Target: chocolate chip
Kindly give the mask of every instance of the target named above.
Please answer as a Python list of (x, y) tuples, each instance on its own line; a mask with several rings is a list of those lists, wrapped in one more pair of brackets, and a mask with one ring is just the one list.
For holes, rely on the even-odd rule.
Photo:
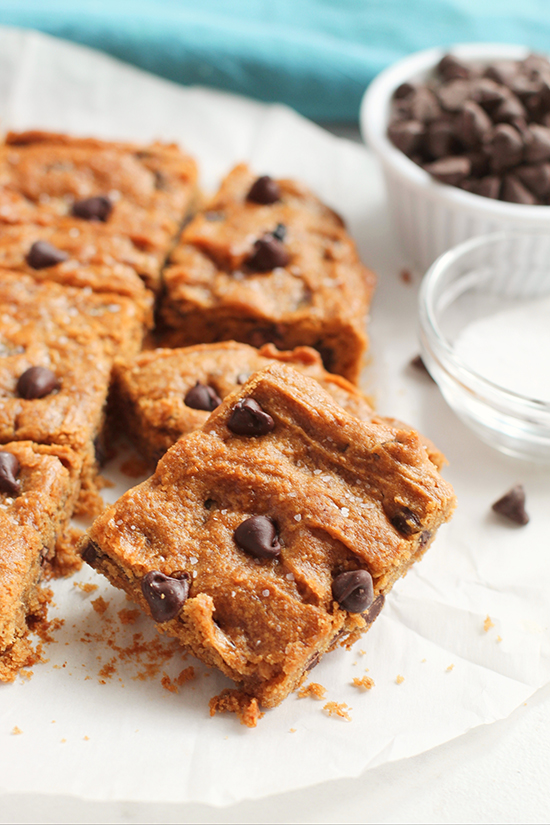
[(151, 571), (142, 580), (141, 585), (142, 593), (149, 606), (152, 617), (157, 622), (161, 623), (169, 621), (178, 615), (189, 594), (189, 583), (185, 574), (180, 574), (177, 578), (166, 575), (159, 571)]
[(421, 530), (421, 523), (419, 519), (408, 507), (404, 506), (390, 518), (392, 524), (398, 531), (407, 536), (413, 535)]
[(101, 467), (104, 465), (107, 459), (107, 455), (104, 438), (102, 434), (98, 434), (94, 439), (93, 442), (95, 458), (98, 465)]
[(425, 143), (427, 152), (435, 159), (441, 158), (451, 154), (455, 147), (455, 137), (453, 124), (448, 121), (433, 121), (429, 126), (426, 134)]
[(539, 198), (547, 197), (550, 193), (550, 163), (543, 163), (530, 166), (517, 166), (514, 172), (518, 179), (532, 192)]
[(433, 92), (425, 87), (417, 87), (411, 101), (411, 113), (412, 119), (423, 123), (427, 123), (434, 120), (441, 115), (441, 109), (437, 99)]
[(308, 672), (314, 668), (320, 662), (321, 656), (319, 653), (315, 653), (317, 654), (314, 654), (306, 665), (305, 669), (307, 673)]
[(501, 195), (501, 199), (508, 202), (517, 203), (527, 205), (537, 205), (539, 201), (521, 182), (515, 175), (509, 174), (504, 177), (502, 185)]
[(437, 96), (444, 109), (451, 112), (458, 112), (462, 107), (468, 98), (471, 90), (471, 83), (463, 79), (458, 79), (452, 81), (437, 89)]
[(256, 558), (263, 559), (273, 559), (279, 556), (281, 551), (281, 547), (275, 523), (271, 518), (264, 516), (253, 516), (240, 524), (234, 532), (234, 538), (237, 545), (248, 554)]
[(258, 177), (252, 185), (247, 195), (247, 200), (260, 204), (265, 205), (274, 203), (280, 199), (281, 193), (279, 184), (268, 175)]
[(18, 379), (16, 389), (19, 397), (30, 400), (41, 398), (60, 388), (60, 384), (56, 376), (50, 369), (39, 366), (35, 366), (27, 369)]
[(506, 98), (508, 93), (506, 87), (489, 78), (479, 78), (471, 84), (471, 99), (485, 108), (489, 111), (491, 111)]
[(0, 491), (13, 495), (17, 495), (20, 490), (20, 481), (16, 478), (20, 469), (20, 465), (16, 456), (9, 452), (1, 451), (0, 454)]
[(478, 182), (473, 190), (475, 194), (494, 199), (498, 199), (500, 196), (502, 181), (500, 177), (488, 175), (484, 177)]
[(519, 119), (524, 119), (527, 115), (525, 108), (519, 99), (514, 95), (510, 93), (496, 108), (493, 113), (492, 116), (495, 122), (510, 122)]
[(517, 129), (510, 125), (501, 123), (496, 125), (490, 148), (491, 154), (490, 159), (493, 170), (497, 172), (515, 165), (521, 162), (523, 151), (523, 140)]
[(282, 242), (285, 240), (286, 234), (286, 227), (283, 223), (279, 223), (274, 231), (271, 233), (273, 237)]
[(74, 202), (71, 212), (75, 216), (85, 220), (92, 221), (106, 222), (111, 214), (113, 207), (112, 201), (107, 196), (96, 196)]
[(456, 135), (465, 147), (472, 148), (478, 144), (484, 142), (488, 137), (492, 129), (492, 123), (490, 118), (481, 106), (472, 101), (467, 101), (463, 107), (457, 118), (456, 127)]
[(228, 421), (228, 428), (234, 433), (238, 435), (249, 436), (258, 436), (267, 434), (274, 429), (274, 420), (254, 399), (247, 397), (239, 401), (235, 406), (232, 411)]
[(184, 398), (184, 403), (191, 408), (211, 412), (222, 403), (222, 400), (211, 386), (197, 382), (186, 394)]
[(410, 364), (414, 369), (424, 373), (426, 375), (433, 381), (433, 379), (427, 368), (425, 363), (421, 356), (422, 355), (416, 355), (412, 360), (411, 358)]
[(216, 501), (213, 499), (211, 499), (210, 498), (205, 500), (204, 505), (205, 509), (210, 510), (216, 505)]
[(328, 372), (332, 371), (335, 363), (336, 363), (336, 357), (333, 348), (326, 346), (322, 344), (315, 344), (314, 347), (319, 353), (324, 367)]
[(437, 70), (441, 77), (446, 81), (456, 79), (468, 79), (471, 75), (471, 69), (452, 55), (446, 54), (440, 61), (437, 66)]
[(512, 488), (501, 498), (495, 502), (492, 506), (493, 511), (521, 525), (526, 525), (529, 521), (529, 517), (525, 509), (525, 493), (523, 485), (517, 485)]
[(500, 84), (507, 86), (518, 73), (518, 67), (515, 61), (509, 60), (499, 60), (488, 66), (485, 71), (485, 76), (490, 78)]
[(524, 155), (526, 163), (537, 163), (550, 159), (550, 128), (537, 124), (533, 124), (526, 130), (525, 139), (525, 148)]
[(69, 259), (69, 255), (46, 241), (35, 241), (32, 245), (26, 257), (26, 260), (29, 266), (38, 270), (59, 264)]
[(412, 120), (408, 120), (395, 123), (391, 123), (388, 128), (388, 135), (393, 144), (406, 155), (410, 157), (420, 149), (425, 131), (425, 128), (422, 123)]
[(94, 567), (98, 557), (98, 549), (94, 542), (88, 541), (84, 547), (81, 552), (81, 557), (86, 563), (92, 567)]
[(246, 261), (249, 268), (255, 271), (263, 272), (267, 272), (279, 267), (284, 267), (290, 262), (290, 257), (282, 242), (271, 234), (266, 234), (255, 242), (254, 247), (254, 251)]
[(432, 535), (431, 531), (427, 530), (423, 530), (425, 531), (422, 531), (419, 540), (419, 547), (422, 548), (426, 547), (428, 543), (432, 536)]
[(246, 382), (249, 378), (251, 374), (252, 373), (246, 373), (242, 372), (244, 373), (239, 373), (236, 378), (236, 383), (239, 385), (245, 384)]
[(372, 577), (368, 571), (364, 570), (355, 570), (342, 573), (335, 577), (332, 586), (332, 593), (333, 597), (340, 605), (345, 610), (352, 613), (362, 613), (368, 609), (372, 603), (374, 598)]
[(469, 159), (463, 156), (450, 156), (436, 160), (432, 163), (425, 165), (425, 170), (439, 181), (451, 185), (456, 185), (468, 176), (471, 170), (471, 163)]
[(383, 608), (385, 603), (385, 597), (382, 593), (376, 597), (366, 612), (362, 612), (362, 616), (368, 624), (372, 624), (378, 616)]

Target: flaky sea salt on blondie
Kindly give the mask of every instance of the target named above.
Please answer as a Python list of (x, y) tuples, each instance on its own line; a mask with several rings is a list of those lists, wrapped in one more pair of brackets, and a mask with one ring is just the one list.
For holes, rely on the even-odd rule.
[(174, 636), (204, 662), (216, 666), (235, 681), (243, 693), (268, 708), (277, 705), (334, 644), (354, 641), (373, 621), (393, 583), (425, 552), (440, 524), (450, 518), (455, 502), (451, 486), (440, 476), (414, 431), (360, 421), (342, 409), (314, 380), (286, 366), (275, 363), (254, 374), (249, 381), (220, 404), (201, 429), (181, 439), (160, 461), (154, 476), (125, 495), (94, 522), (81, 546), (83, 558), (139, 603), (167, 634)]

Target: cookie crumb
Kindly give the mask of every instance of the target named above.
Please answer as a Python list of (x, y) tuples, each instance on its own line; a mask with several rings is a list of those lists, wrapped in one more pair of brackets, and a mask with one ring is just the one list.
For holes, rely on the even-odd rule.
[(321, 700), (324, 699), (326, 692), (326, 688), (318, 683), (313, 682), (299, 689), (298, 694), (298, 698), (303, 698), (310, 697), (317, 700)]
[(125, 625), (130, 624), (134, 624), (140, 616), (141, 612), (138, 608), (134, 609), (122, 608), (117, 614), (121, 624)]
[(396, 678), (396, 684), (402, 684), (405, 680), (403, 676), (399, 674)]
[(89, 741), (89, 737), (87, 736), (85, 736), (83, 737), (84, 741)]
[(289, 732), (292, 733), (296, 732), (296, 729), (295, 728), (291, 728), (290, 727)]
[(487, 632), (496, 625), (494, 623), (491, 619), (489, 615), (487, 615), (484, 621), (483, 627), (485, 632)]
[(82, 592), (87, 593), (92, 593), (98, 589), (98, 585), (90, 583), (82, 582), (74, 582), (73, 586), (79, 588)]
[(497, 635), (496, 642), (499, 643), (502, 641), (502, 637), (499, 635), (498, 637)]
[(218, 713), (235, 713), (240, 720), (241, 724), (251, 728), (256, 727), (257, 721), (265, 715), (259, 711), (259, 706), (257, 700), (234, 689), (224, 689), (219, 695), (212, 698), (209, 703), (211, 717)]
[(195, 678), (195, 670), (193, 666), (189, 666), (181, 671), (179, 675), (174, 679), (174, 683), (179, 687), (192, 680)]
[(446, 672), (451, 672), (454, 668), (454, 664), (452, 663), (446, 668)]
[(60, 741), (62, 742), (60, 743), (66, 743), (67, 739), (66, 741), (66, 738), (62, 738)]
[(359, 649), (359, 655), (363, 656), (366, 655), (366, 650), (361, 649), (360, 651)]
[(18, 726), (14, 726), (11, 732), (11, 735), (19, 735), (23, 733), (23, 732)]
[(351, 717), (347, 711), (352, 710), (346, 703), (338, 703), (334, 701), (326, 703), (322, 709), (325, 714), (330, 717), (335, 716), (345, 719), (347, 721), (351, 721)]
[(361, 678), (355, 677), (352, 681), (352, 685), (360, 690), (365, 691), (370, 690), (375, 685), (374, 681), (371, 677), (365, 676)]
[(91, 601), (91, 604), (95, 612), (101, 616), (105, 613), (109, 606), (110, 602), (104, 599), (100, 596), (96, 599)]
[(27, 680), (27, 681), (31, 679), (33, 675), (33, 671), (31, 670), (21, 669), (19, 672), (19, 676), (23, 679)]

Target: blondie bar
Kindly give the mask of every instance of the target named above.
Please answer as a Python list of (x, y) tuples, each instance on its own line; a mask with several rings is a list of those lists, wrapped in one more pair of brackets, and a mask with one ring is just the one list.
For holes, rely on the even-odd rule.
[(163, 274), (164, 288), (159, 317), (162, 328), (160, 343), (173, 347), (231, 339), (257, 346), (270, 342), (282, 350), (304, 345), (312, 346), (321, 353), (326, 369), (357, 381), (367, 340), (364, 326), (374, 286), (375, 276), (360, 262), (354, 243), (346, 232), (341, 219), (304, 187), (291, 180), (274, 180), (266, 176), (257, 179), (245, 165), (238, 165), (224, 180), (217, 195), (185, 228)]
[(27, 634), (28, 626), (44, 612), (39, 586), (43, 565), (53, 557), (56, 539), (61, 536), (72, 513), (79, 490), (81, 468), (79, 455), (68, 448), (37, 444), (23, 441), (0, 445), (0, 680), (12, 681), (18, 669), (28, 663), (32, 650)]
[(95, 521), (81, 545), (82, 557), (140, 604), (167, 634), (174, 636), (204, 662), (218, 667), (264, 707), (275, 706), (300, 683), (305, 673), (339, 642), (351, 643), (372, 623), (393, 583), (425, 552), (440, 524), (449, 518), (454, 507), (454, 492), (438, 473), (415, 432), (360, 421), (341, 408), (316, 381), (283, 364), (273, 364), (254, 374), (237, 392), (228, 396), (212, 413), (202, 428), (180, 439), (159, 462), (154, 476), (122, 497)]
[(157, 143), (147, 146), (31, 131), (19, 134), (9, 133), (0, 149), (0, 222), (6, 224), (35, 224), (56, 225), (60, 217), (71, 216), (82, 225), (102, 224), (115, 234), (129, 239), (136, 249), (147, 253), (151, 264), (141, 272), (148, 286), (155, 290), (159, 288), (161, 267), (184, 219), (194, 207), (197, 197), (197, 170), (195, 161), (176, 146)]

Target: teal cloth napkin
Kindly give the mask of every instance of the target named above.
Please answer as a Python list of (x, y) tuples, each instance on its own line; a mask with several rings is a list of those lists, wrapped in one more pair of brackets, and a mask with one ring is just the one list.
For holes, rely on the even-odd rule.
[(266, 101), (286, 103), (307, 116), (320, 121), (356, 121), (361, 97), (370, 80), (383, 68), (407, 54), (433, 46), (447, 47), (458, 42), (498, 42), (522, 44), (539, 51), (550, 51), (550, 0), (359, 0), (180, 0), (0, 0), (0, 24), (32, 28), (98, 49), (178, 83), (208, 85)]

